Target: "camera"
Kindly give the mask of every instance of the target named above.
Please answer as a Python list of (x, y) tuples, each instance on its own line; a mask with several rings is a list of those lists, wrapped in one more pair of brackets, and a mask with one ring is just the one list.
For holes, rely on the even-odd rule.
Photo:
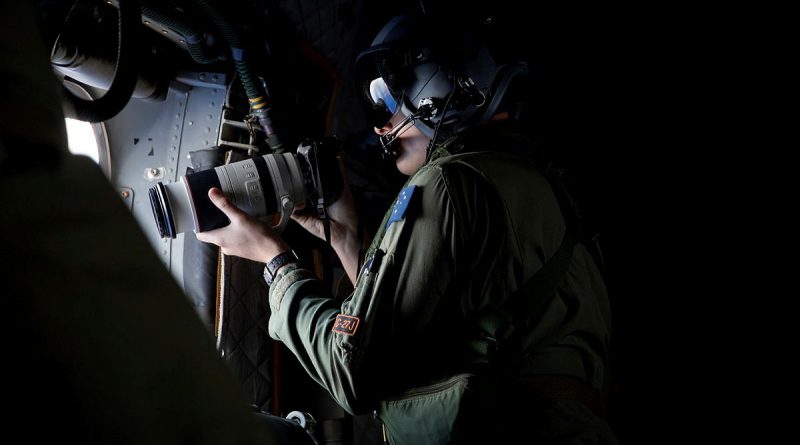
[(298, 146), (297, 153), (267, 154), (183, 176), (175, 183), (165, 185), (160, 182), (149, 189), (149, 197), (156, 225), (162, 238), (175, 238), (177, 234), (189, 231), (203, 232), (226, 226), (231, 221), (209, 200), (208, 191), (211, 187), (217, 187), (238, 207), (250, 215), (259, 216), (280, 214), (280, 221), (274, 228), (279, 231), (283, 229), (296, 205), (308, 201), (315, 206), (321, 217), (325, 215), (325, 206), (336, 201), (342, 192), (343, 182), (337, 159), (338, 146), (332, 138), (319, 141), (306, 140)]

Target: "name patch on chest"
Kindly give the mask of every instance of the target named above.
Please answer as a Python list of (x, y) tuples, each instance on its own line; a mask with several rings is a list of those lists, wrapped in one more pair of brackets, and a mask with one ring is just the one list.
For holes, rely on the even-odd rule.
[(339, 314), (336, 318), (332, 331), (345, 335), (354, 335), (356, 331), (360, 321), (358, 317), (356, 317)]

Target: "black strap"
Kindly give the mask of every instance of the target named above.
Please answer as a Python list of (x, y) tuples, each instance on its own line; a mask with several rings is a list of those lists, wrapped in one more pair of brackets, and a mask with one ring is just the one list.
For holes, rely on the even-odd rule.
[(514, 349), (525, 352), (530, 345), (527, 334), (529, 317), (542, 311), (552, 300), (556, 293), (558, 285), (562, 282), (571, 262), (575, 246), (577, 242), (577, 235), (568, 227), (560, 247), (541, 269), (522, 286), (502, 307), (513, 316), (514, 330), (518, 338), (515, 342)]
[(570, 265), (575, 247), (579, 241), (583, 223), (561, 180), (558, 172), (551, 172), (549, 166), (544, 173), (550, 184), (565, 220), (566, 230), (560, 246), (541, 268), (504, 302), (499, 306), (490, 306), (482, 310), (476, 319), (481, 334), (470, 342), (471, 349), (487, 360), (491, 359), (498, 347), (502, 347), (505, 354), (524, 353), (530, 347), (531, 333), (528, 325), (531, 316), (540, 312), (551, 302)]
[(510, 297), (499, 307), (490, 306), (481, 311), (477, 319), (477, 323), (480, 329), (479, 337), (471, 342), (470, 348), (486, 359), (490, 359), (498, 347), (498, 342), (509, 353), (526, 351), (530, 347), (528, 321), (532, 315), (541, 311), (550, 303), (571, 262), (577, 239), (575, 232), (569, 226), (559, 248), (534, 276), (529, 279)]

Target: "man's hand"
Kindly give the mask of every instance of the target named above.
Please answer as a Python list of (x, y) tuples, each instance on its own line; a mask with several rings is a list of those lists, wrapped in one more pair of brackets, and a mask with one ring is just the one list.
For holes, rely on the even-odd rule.
[(216, 206), (230, 219), (231, 223), (225, 227), (196, 234), (198, 240), (219, 246), (223, 254), (236, 256), (260, 262), (267, 262), (279, 254), (289, 250), (289, 248), (277, 233), (267, 224), (237, 208), (218, 188), (211, 188), (208, 194), (211, 201)]
[[(358, 217), (356, 212), (353, 198), (346, 180), (341, 195), (336, 202), (327, 207), (327, 214), (330, 220), (331, 234), (331, 244), (339, 257), (348, 276), (353, 284), (355, 283), (357, 272), (358, 258), (360, 253), (361, 241), (358, 234)], [(309, 232), (319, 238), (324, 240), (324, 224), (317, 215), (316, 211), (308, 213), (294, 213), (290, 216)], [(346, 176), (340, 163), (343, 178)]]

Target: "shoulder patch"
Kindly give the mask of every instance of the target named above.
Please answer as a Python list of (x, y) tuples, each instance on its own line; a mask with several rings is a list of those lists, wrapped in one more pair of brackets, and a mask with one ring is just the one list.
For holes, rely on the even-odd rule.
[(392, 214), (386, 224), (387, 229), (392, 223), (400, 221), (405, 217), (411, 198), (418, 187), (415, 185), (409, 185), (401, 190), (396, 200), (392, 210)]
[(358, 317), (344, 315), (342, 314), (337, 314), (335, 322), (332, 331), (338, 333), (351, 336), (355, 334), (360, 321)]

